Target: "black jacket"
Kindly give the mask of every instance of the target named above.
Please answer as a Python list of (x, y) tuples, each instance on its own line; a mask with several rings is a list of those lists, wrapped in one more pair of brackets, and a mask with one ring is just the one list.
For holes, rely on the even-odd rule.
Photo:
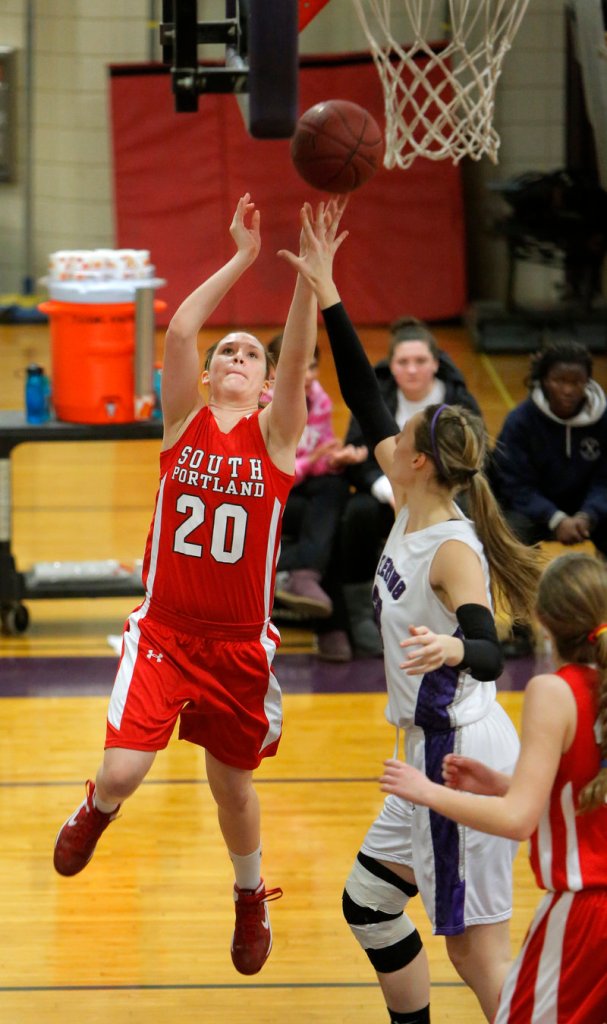
[[(467, 388), (463, 375), (448, 354), (439, 349), (439, 366), (436, 377), (445, 384), (445, 403), (462, 405), (480, 416), (481, 412), (477, 402)], [(361, 491), (370, 492), (372, 485), (384, 473), (371, 453), (363, 463), (348, 467), (347, 474), (349, 482)], [(397, 384), (390, 370), (388, 359), (383, 359), (375, 365), (374, 369), (385, 403), (394, 417), (397, 409)], [(344, 443), (358, 446), (366, 444), (357, 420), (352, 416)]]
[(504, 509), (512, 509), (537, 522), (547, 526), (555, 512), (561, 511), (570, 516), (582, 511), (588, 515), (593, 525), (607, 518), (607, 402), (604, 392), (592, 378), (586, 388), (586, 402), (578, 414), (569, 420), (561, 420), (552, 413), (540, 387), (536, 386), (529, 397), (513, 409), (506, 417), (493, 454), (492, 484)]

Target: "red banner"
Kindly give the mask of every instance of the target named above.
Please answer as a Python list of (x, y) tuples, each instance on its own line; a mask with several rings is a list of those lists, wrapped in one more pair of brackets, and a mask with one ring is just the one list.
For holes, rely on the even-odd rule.
[[(284, 322), (293, 288), (293, 271), (275, 255), (278, 249), (298, 246), (298, 214), (303, 200), (315, 201), (322, 196), (300, 180), (290, 160), (289, 140), (254, 140), (248, 135), (234, 95), (201, 95), (198, 113), (175, 113), (170, 77), (162, 65), (114, 66), (110, 79), (117, 247), (148, 248), (158, 275), (169, 283), (158, 295), (168, 302), (164, 323), (184, 297), (231, 256), (234, 250), (228, 229), (238, 197), (248, 190), (262, 212), (262, 251), (257, 261), (221, 304), (210, 322), (214, 324), (273, 325)], [(336, 258), (336, 280), (354, 323), (384, 323), (403, 314), (432, 320), (449, 318), (463, 313), (465, 297), (463, 202), (459, 169), (450, 162), (418, 159), (408, 171), (380, 169), (373, 179), (352, 195), (344, 220), (350, 234)], [(383, 95), (375, 67), (367, 57), (307, 59), (300, 71), (300, 111), (326, 98), (345, 98), (366, 107), (383, 127)]]

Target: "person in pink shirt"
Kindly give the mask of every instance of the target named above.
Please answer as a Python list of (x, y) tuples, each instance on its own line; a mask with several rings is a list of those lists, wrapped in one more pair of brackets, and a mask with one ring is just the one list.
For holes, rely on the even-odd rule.
[[(335, 434), (332, 421), (333, 403), (319, 381), (319, 351), (317, 345), (306, 374), (305, 389), (308, 414), (306, 424), (296, 451), (295, 484), (289, 496), (283, 519), (283, 542), (279, 561), (275, 596), (278, 603), (296, 611), (302, 617), (317, 620), (319, 654), (329, 660), (345, 661), (351, 659), (352, 654), (346, 628), (347, 619), (338, 587), (330, 585), (330, 593), (325, 592), (323, 580), (333, 554), (338, 528), (349, 489), (343, 470), (347, 466), (364, 460), (368, 454), (365, 446), (345, 445)], [(267, 346), (276, 363), (279, 357), (282, 335), (278, 335)]]

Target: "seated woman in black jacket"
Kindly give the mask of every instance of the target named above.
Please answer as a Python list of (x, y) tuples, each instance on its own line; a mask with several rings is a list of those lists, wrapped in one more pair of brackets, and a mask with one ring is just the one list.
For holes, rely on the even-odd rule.
[[(365, 462), (347, 468), (347, 479), (356, 488), (347, 501), (341, 527), (341, 571), (352, 636), (357, 654), (374, 656), (381, 654), (381, 640), (374, 621), (371, 599), (371, 586), (382, 545), (390, 530), (394, 520), (392, 491), (389, 482), (373, 456), (369, 455)], [(411, 317), (404, 317), (390, 324), (391, 335), (388, 356), (374, 367), (384, 401), (400, 428), (415, 413), (432, 404), (460, 404), (480, 416), (479, 404), (468, 390), (464, 377), (449, 355), (440, 349), (432, 333), (423, 322)], [(358, 422), (352, 417), (345, 443), (357, 446), (365, 443)]]

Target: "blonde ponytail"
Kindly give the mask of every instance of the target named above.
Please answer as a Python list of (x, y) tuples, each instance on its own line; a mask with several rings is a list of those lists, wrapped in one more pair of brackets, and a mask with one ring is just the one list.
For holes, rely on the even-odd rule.
[(483, 471), (486, 454), (486, 432), (481, 418), (462, 406), (434, 405), (426, 408), (415, 433), (416, 449), (431, 457), (436, 468), (437, 482), (455, 492), (464, 490), (469, 499), (470, 515), (483, 546), (489, 567), (491, 591), (494, 605), (503, 608), (514, 621), (528, 622), (533, 614), (537, 587), (544, 559), (538, 549), (526, 547), (516, 538), (503, 517)]
[(483, 546), (490, 570), (491, 586), (494, 605), (504, 609), (514, 622), (529, 622), (533, 617), (538, 584), (545, 558), (539, 549), (523, 545), (513, 533), (504, 518), (483, 473), (479, 472), (471, 481), (469, 489), (470, 515)]

